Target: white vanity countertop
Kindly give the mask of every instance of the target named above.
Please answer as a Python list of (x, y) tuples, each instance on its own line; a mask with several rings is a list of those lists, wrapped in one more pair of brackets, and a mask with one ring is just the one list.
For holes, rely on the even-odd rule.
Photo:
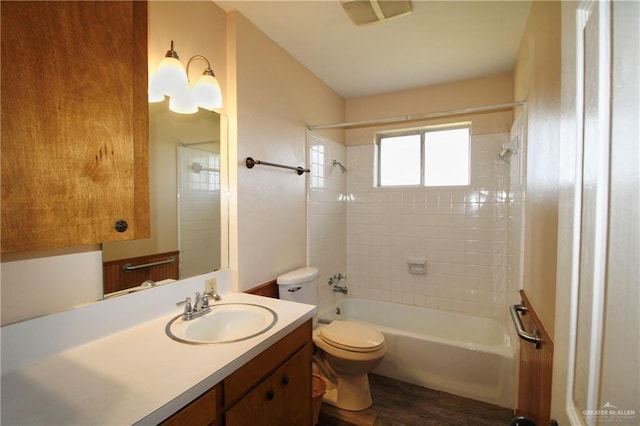
[(157, 424), (222, 380), (249, 360), (315, 315), (314, 306), (240, 293), (226, 293), (222, 301), (214, 303), (253, 303), (269, 307), (277, 313), (278, 320), (275, 326), (263, 334), (240, 342), (220, 344), (193, 345), (176, 342), (165, 335), (165, 324), (181, 312), (180, 307), (171, 313), (46, 357), (2, 375), (2, 424), (50, 425), (54, 424), (77, 425), (112, 425)]

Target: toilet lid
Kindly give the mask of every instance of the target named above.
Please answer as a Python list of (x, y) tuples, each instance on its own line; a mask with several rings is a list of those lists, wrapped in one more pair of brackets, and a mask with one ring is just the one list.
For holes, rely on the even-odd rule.
[(332, 346), (351, 351), (358, 352), (369, 352), (374, 351), (381, 347), (384, 343), (384, 335), (367, 324), (349, 321), (333, 321), (322, 329), (319, 336), (326, 342)]

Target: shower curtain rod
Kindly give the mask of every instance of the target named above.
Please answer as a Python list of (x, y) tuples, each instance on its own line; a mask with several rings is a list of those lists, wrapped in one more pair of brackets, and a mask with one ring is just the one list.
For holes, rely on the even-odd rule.
[(180, 142), (179, 144), (184, 147), (194, 146), (199, 145), (208, 144), (217, 143), (220, 141), (218, 140), (204, 140), (206, 141), (192, 142)]
[(402, 116), (378, 119), (348, 122), (318, 125), (309, 125), (308, 128), (310, 130), (336, 128), (341, 128), (391, 123), (414, 120), (421, 119), (427, 119), (478, 112), (483, 112), (510, 108), (518, 106), (522, 106), (526, 105), (526, 100), (516, 101), (516, 102), (483, 106), (454, 110), (444, 111)]

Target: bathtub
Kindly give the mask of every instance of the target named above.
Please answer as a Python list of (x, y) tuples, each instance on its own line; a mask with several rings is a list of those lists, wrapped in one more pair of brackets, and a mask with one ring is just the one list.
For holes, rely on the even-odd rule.
[(387, 352), (383, 360), (372, 373), (508, 408), (515, 408), (514, 371), (514, 352), (507, 329), (503, 324), (496, 320), (425, 308), (348, 297), (320, 312), (318, 318), (319, 323), (326, 323), (337, 320), (365, 321), (384, 334), (387, 345)]

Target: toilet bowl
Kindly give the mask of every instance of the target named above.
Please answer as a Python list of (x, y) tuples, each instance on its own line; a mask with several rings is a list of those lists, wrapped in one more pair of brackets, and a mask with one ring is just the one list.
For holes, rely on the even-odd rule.
[[(371, 396), (367, 374), (379, 364), (387, 350), (383, 334), (366, 324), (350, 321), (334, 321), (327, 325), (318, 324), (314, 317), (314, 326), (313, 339), (316, 350), (313, 356), (314, 362), (314, 371), (327, 379), (328, 387), (322, 401), (339, 408), (354, 411), (364, 410), (372, 404)], [(317, 268), (308, 266), (283, 274), (277, 278), (280, 299), (316, 305), (317, 299), (317, 284), (319, 272)]]
[(349, 321), (334, 321), (327, 325), (321, 325), (314, 330), (313, 341), (317, 349), (314, 355), (314, 366), (322, 376), (326, 378), (329, 385), (322, 401), (339, 408), (352, 411), (359, 411), (368, 408), (372, 403), (368, 375), (381, 361), (386, 351), (386, 346), (383, 334), (365, 324)]

